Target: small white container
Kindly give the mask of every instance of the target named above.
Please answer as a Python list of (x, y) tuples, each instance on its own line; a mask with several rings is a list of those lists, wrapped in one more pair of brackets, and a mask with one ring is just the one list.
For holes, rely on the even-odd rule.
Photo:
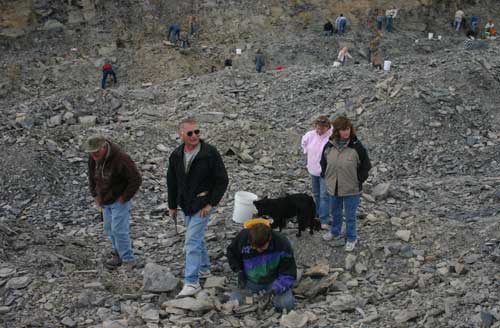
[(383, 66), (384, 72), (389, 72), (390, 70), (390, 69), (392, 62), (390, 61), (384, 61), (384, 65)]
[(234, 208), (232, 220), (238, 223), (243, 223), (252, 218), (252, 217), (257, 211), (252, 201), (258, 200), (258, 196), (250, 192), (242, 191), (237, 191), (235, 194)]
[(431, 40), (433, 39), (434, 35), (434, 33), (428, 33), (428, 39)]

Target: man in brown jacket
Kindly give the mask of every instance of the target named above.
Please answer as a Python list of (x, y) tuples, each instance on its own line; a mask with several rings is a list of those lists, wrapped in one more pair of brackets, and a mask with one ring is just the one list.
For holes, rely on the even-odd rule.
[(122, 265), (127, 269), (132, 269), (135, 265), (135, 259), (132, 248), (129, 234), (130, 220), (131, 199), (137, 192), (142, 182), (141, 176), (135, 164), (127, 154), (120, 150), (118, 146), (102, 136), (95, 136), (88, 139), (84, 146), (85, 151), (89, 153), (88, 166), (90, 191), (95, 200), (97, 206), (103, 209), (104, 229), (106, 234), (112, 243), (112, 258), (105, 262), (106, 267), (114, 269)]

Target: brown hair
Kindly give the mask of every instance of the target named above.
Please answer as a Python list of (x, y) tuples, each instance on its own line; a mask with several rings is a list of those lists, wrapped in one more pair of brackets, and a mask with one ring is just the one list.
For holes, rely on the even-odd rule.
[(270, 240), (271, 236), (271, 228), (264, 224), (260, 223), (252, 226), (249, 230), (249, 239), (252, 246), (252, 247), (256, 248), (260, 248), (263, 246)]
[(324, 115), (321, 115), (316, 118), (314, 122), (314, 125), (324, 126), (329, 128), (331, 127), (331, 123), (328, 117)]
[(337, 117), (333, 123), (333, 127), (334, 129), (331, 138), (335, 140), (339, 140), (340, 136), (339, 132), (340, 130), (344, 130), (348, 128), (350, 128), (350, 134), (349, 138), (352, 139), (356, 137), (356, 133), (355, 129), (352, 124), (352, 123), (348, 118), (344, 116), (339, 116), (341, 117)]

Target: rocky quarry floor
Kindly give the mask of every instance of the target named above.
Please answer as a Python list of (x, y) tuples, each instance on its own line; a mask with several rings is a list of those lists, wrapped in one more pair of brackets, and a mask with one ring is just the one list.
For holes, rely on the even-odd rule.
[[(370, 34), (352, 32), (338, 42), (354, 45), (353, 58), (345, 67), (333, 67), (331, 58), (323, 64), (286, 65), (285, 71), (268, 70), (261, 75), (242, 67), (168, 81), (146, 76), (141, 83), (121, 83), (103, 91), (96, 80), (88, 77), (92, 61), (73, 52), (44, 63), (33, 57), (24, 83), (11, 91), (3, 84), (1, 98), (0, 243), (0, 322), (5, 327), (437, 327), (500, 327), (500, 105), (500, 41), (488, 41), (488, 49), (463, 50), (463, 37), (445, 33), (442, 41), (425, 39), (422, 33), (402, 32), (384, 37), (383, 50), (393, 63), (389, 74), (371, 69), (363, 51)], [(363, 194), (358, 223), (360, 245), (350, 254), (323, 241), (320, 234), (295, 236), (295, 225), (284, 231), (293, 244), (300, 275), (294, 291), (298, 302), (295, 312), (283, 315), (263, 306), (259, 299), (239, 307), (225, 299), (225, 293), (236, 288), (236, 279), (225, 259), (225, 247), (242, 226), (231, 221), (235, 191), (244, 190), (271, 196), (311, 190), (299, 142), (302, 135), (311, 128), (312, 119), (321, 114), (350, 116), (374, 164)], [(177, 122), (189, 114), (200, 118), (203, 137), (220, 150), (230, 177), (229, 189), (209, 224), (207, 236), (213, 276), (204, 281), (204, 289), (195, 298), (175, 299), (183, 277), (183, 227), (176, 235), (172, 221), (165, 214), (166, 190), (165, 179), (167, 158), (179, 142), (176, 131)], [(84, 139), (98, 132), (108, 135), (124, 147), (141, 169), (145, 181), (134, 201), (131, 232), (141, 267), (130, 272), (105, 270), (102, 263), (110, 248), (87, 187), (86, 155), (80, 147)], [(333, 57), (335, 42), (316, 37), (317, 49), (304, 49), (311, 56)], [(276, 49), (298, 46), (279, 40)], [(3, 57), (3, 64), (16, 59)], [(70, 66), (73, 74), (65, 75)]]

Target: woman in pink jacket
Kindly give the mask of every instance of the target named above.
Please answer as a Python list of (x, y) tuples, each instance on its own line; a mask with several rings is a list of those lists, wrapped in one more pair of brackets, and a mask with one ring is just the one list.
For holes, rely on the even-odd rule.
[(320, 116), (315, 120), (314, 125), (315, 129), (308, 132), (302, 137), (301, 145), (305, 154), (307, 154), (307, 170), (311, 176), (312, 186), (312, 191), (316, 205), (316, 212), (321, 222), (322, 229), (326, 230), (330, 229), (328, 225), (330, 221), (329, 214), (329, 196), (327, 192), (324, 178), (321, 177), (321, 170), (320, 161), (323, 149), (332, 134), (333, 129), (332, 128), (328, 116)]

